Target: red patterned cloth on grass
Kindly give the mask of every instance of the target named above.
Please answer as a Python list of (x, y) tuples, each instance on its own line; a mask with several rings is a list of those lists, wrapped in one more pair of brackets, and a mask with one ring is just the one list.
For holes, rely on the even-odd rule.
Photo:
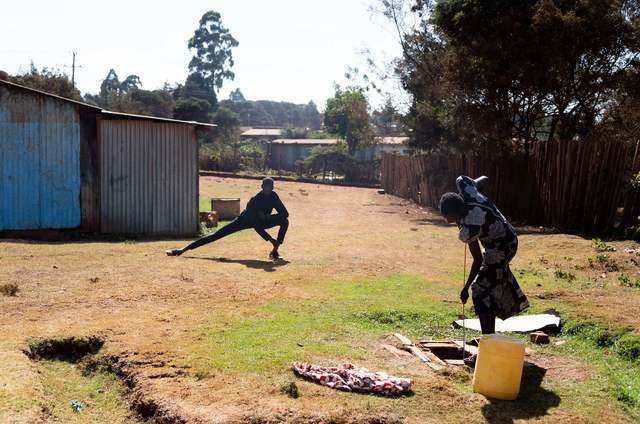
[(358, 368), (351, 364), (345, 364), (339, 367), (325, 367), (304, 363), (295, 363), (291, 366), (295, 374), (331, 388), (340, 390), (364, 393), (372, 393), (387, 396), (397, 396), (411, 392), (412, 381), (410, 379), (394, 377), (382, 372), (371, 372), (364, 368)]

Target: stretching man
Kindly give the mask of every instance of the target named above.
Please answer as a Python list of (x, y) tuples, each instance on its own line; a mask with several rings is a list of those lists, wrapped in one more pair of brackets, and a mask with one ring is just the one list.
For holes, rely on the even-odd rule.
[[(270, 178), (266, 178), (262, 180), (262, 190), (250, 199), (245, 210), (236, 219), (212, 234), (204, 236), (181, 249), (171, 249), (166, 251), (167, 255), (172, 256), (178, 256), (188, 251), (218, 240), (226, 236), (242, 230), (253, 228), (264, 240), (269, 242), (274, 246), (269, 256), (273, 260), (280, 259), (278, 249), (283, 242), (289, 225), (288, 216), (288, 212), (281, 200), (274, 190), (274, 181)], [(279, 228), (277, 239), (275, 239), (266, 232), (266, 229), (272, 228), (278, 226)], [(274, 208), (278, 213), (272, 214)]]

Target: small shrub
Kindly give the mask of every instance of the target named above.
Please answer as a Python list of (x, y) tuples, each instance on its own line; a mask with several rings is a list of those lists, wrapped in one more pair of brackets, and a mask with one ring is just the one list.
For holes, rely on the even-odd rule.
[(616, 329), (610, 329), (608, 328), (604, 329), (598, 328), (595, 335), (595, 341), (597, 346), (603, 348), (609, 348), (615, 345), (627, 332), (627, 330), (622, 328)]
[(635, 333), (628, 332), (620, 337), (617, 341), (615, 349), (619, 356), (628, 360), (632, 361), (636, 361), (640, 360), (640, 335)]
[(618, 278), (619, 283), (623, 286), (625, 287), (636, 288), (640, 288), (640, 279), (633, 280), (626, 274), (621, 274)]
[(356, 317), (376, 324), (387, 325), (397, 325), (409, 323), (418, 323), (422, 321), (422, 315), (416, 312), (409, 312), (393, 310), (386, 311), (378, 311), (355, 313)]
[(595, 238), (594, 240), (593, 238), (593, 246), (596, 251), (601, 252), (612, 252), (616, 251), (615, 247), (609, 245), (605, 242), (599, 238)]
[(281, 393), (286, 395), (294, 399), (296, 399), (300, 396), (298, 388), (295, 382), (288, 382), (283, 384), (280, 388)]
[(556, 270), (554, 274), (557, 279), (566, 280), (564, 281), (570, 282), (574, 282), (576, 278), (574, 274), (561, 270)]
[(619, 267), (616, 261), (606, 254), (603, 253), (595, 255), (594, 257), (589, 257), (588, 260), (589, 266), (592, 268), (598, 268), (603, 269), (609, 272), (614, 272), (619, 271)]
[(16, 296), (19, 290), (19, 288), (16, 284), (10, 283), (6, 283), (8, 284), (0, 285), (0, 293), (1, 293), (6, 296)]

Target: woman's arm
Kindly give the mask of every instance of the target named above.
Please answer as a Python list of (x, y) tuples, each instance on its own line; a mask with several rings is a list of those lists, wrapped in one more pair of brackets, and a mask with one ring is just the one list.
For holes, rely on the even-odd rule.
[(468, 300), (469, 295), (468, 291), (470, 286), (475, 279), (479, 271), (482, 264), (483, 259), (481, 249), (478, 240), (476, 240), (469, 243), (469, 249), (472, 255), (473, 259), (473, 263), (470, 270), (466, 283), (462, 291), (461, 290), (460, 298), (463, 304)]

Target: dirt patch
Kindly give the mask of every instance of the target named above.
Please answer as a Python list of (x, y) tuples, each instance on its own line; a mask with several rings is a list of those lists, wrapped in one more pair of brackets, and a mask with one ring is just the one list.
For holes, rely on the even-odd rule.
[(546, 370), (545, 377), (550, 380), (563, 381), (583, 382), (589, 379), (591, 375), (586, 365), (574, 359), (568, 357), (564, 357), (547, 355), (533, 354), (528, 359), (528, 361)]
[(102, 348), (104, 341), (101, 337), (97, 336), (79, 337), (70, 336), (72, 337), (55, 338), (51, 339), (33, 339), (28, 342), (28, 347), (23, 351), (31, 360), (39, 360), (43, 359), (56, 360), (71, 362), (77, 362), (86, 356), (95, 354)]

